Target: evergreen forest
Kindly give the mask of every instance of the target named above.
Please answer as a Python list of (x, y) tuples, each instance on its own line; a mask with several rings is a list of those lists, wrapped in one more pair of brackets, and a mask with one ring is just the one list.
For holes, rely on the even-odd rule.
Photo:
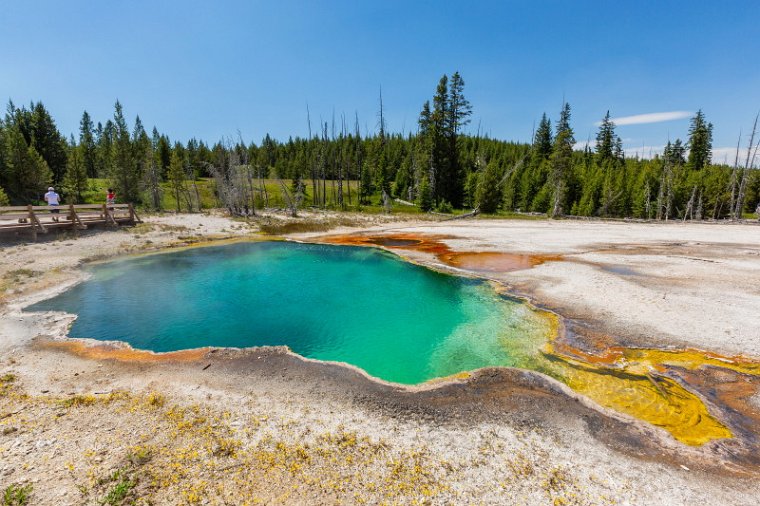
[(626, 157), (609, 112), (601, 120), (594, 144), (576, 150), (571, 104), (565, 103), (554, 120), (544, 113), (529, 144), (493, 139), (467, 129), (474, 109), (465, 96), (465, 82), (458, 72), (441, 77), (430, 100), (421, 104), (416, 132), (404, 135), (387, 131), (381, 95), (376, 131), (361, 135), (358, 118), (343, 115), (328, 122), (312, 123), (307, 109), (308, 136), (275, 139), (267, 135), (258, 143), (245, 143), (241, 137), (210, 142), (193, 138), (183, 142), (171, 139), (156, 128), (147, 131), (138, 115), (130, 126), (118, 100), (111, 118), (96, 122), (86, 111), (82, 114), (78, 136), (64, 137), (42, 101), (19, 107), (10, 101), (0, 124), (0, 205), (39, 204), (48, 186), (54, 185), (66, 203), (101, 202), (100, 186), (113, 186), (120, 202), (132, 202), (150, 210), (198, 210), (203, 207), (225, 207), (234, 215), (246, 215), (264, 207), (311, 207), (358, 210), (375, 205), (390, 210), (397, 206), (423, 211), (450, 212), (475, 209), (483, 213), (539, 213), (554, 217), (570, 216), (654, 219), (737, 219), (753, 211), (760, 200), (760, 170), (754, 170), (760, 138), (755, 131), (746, 139), (739, 139), (734, 165), (711, 163), (713, 126), (700, 110), (691, 119), (687, 138), (668, 141), (665, 151), (651, 159)]

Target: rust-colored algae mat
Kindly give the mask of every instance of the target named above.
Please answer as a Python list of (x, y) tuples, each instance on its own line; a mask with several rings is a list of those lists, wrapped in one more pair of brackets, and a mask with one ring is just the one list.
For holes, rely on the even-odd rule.
[(479, 272), (507, 272), (532, 268), (545, 262), (561, 260), (562, 256), (554, 255), (533, 255), (486, 251), (487, 252), (454, 252), (442, 241), (453, 237), (438, 235), (422, 235), (405, 233), (374, 236), (350, 235), (326, 237), (319, 242), (345, 245), (386, 247), (392, 249), (414, 250), (432, 254), (445, 264), (454, 267)]
[(438, 256), (442, 261), (448, 265), (468, 270), (479, 272), (508, 272), (527, 269), (534, 267), (548, 261), (554, 261), (562, 259), (558, 256), (518, 254), (497, 252), (452, 252)]
[[(700, 397), (688, 387), (695, 387), (691, 382), (684, 385), (667, 375), (672, 368), (696, 372), (705, 372), (705, 367), (718, 368), (753, 377), (760, 376), (760, 363), (743, 357), (727, 357), (695, 349), (671, 350), (628, 348), (617, 346), (606, 347), (599, 354), (586, 352), (559, 341), (559, 323), (553, 336), (549, 336), (541, 354), (527, 359), (524, 368), (539, 371), (560, 381), (605, 407), (628, 415), (665, 429), (677, 440), (686, 445), (698, 446), (714, 440), (734, 437), (731, 430), (712, 413)], [(401, 233), (377, 235), (346, 235), (321, 238), (320, 242), (346, 245), (384, 247), (389, 249), (413, 250), (431, 254), (446, 265), (476, 272), (507, 272), (532, 268), (548, 261), (561, 261), (563, 257), (555, 255), (534, 255), (493, 252), (454, 252), (443, 241), (451, 236)], [(746, 403), (734, 402), (725, 387), (719, 398), (724, 399), (731, 409), (740, 411), (744, 416), (751, 417), (746, 411)], [(747, 394), (736, 392), (736, 397), (743, 397)]]
[(149, 351), (135, 349), (128, 346), (108, 344), (89, 344), (81, 340), (72, 339), (70, 340), (59, 340), (43, 342), (39, 346), (45, 348), (63, 350), (85, 358), (104, 360), (112, 360), (130, 362), (193, 362), (201, 359), (209, 352), (209, 348), (202, 348), (162, 353), (156, 353)]

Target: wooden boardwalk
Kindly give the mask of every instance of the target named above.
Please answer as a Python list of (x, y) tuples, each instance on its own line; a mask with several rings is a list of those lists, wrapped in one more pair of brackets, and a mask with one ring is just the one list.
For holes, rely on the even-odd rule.
[[(123, 224), (133, 224), (141, 222), (134, 209), (133, 204), (91, 204), (75, 205), (71, 204), (54, 207), (48, 206), (16, 206), (0, 207), (0, 235), (13, 234), (30, 234), (35, 240), (40, 233), (44, 234), (56, 229), (82, 230), (94, 225), (101, 225), (113, 227), (118, 227)], [(51, 213), (52, 209), (57, 209), (59, 213)]]

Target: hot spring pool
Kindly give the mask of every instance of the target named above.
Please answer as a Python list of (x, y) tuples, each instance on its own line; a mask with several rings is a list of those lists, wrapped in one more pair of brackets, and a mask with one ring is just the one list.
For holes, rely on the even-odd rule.
[(488, 366), (512, 366), (541, 372), (562, 382), (604, 406), (662, 427), (684, 444), (699, 445), (712, 440), (732, 437), (732, 432), (711, 414), (699, 396), (664, 373), (670, 365), (696, 367), (706, 364), (757, 374), (757, 365), (716, 359), (696, 352), (618, 348), (609, 362), (601, 356), (587, 361), (582, 351), (559, 351), (555, 346), (557, 323), (555, 316), (498, 293), (488, 282), (440, 273), (408, 262), (377, 248), (272, 241), (238, 243), (129, 258), (87, 267), (91, 278), (64, 293), (26, 308), (33, 311), (58, 310), (78, 315), (68, 335), (74, 337), (124, 341), (139, 349), (161, 352), (206, 347), (246, 347), (284, 345), (306, 358), (351, 363), (377, 378), (397, 383), (414, 384)]
[(127, 342), (135, 348), (162, 352), (210, 346), (237, 347), (284, 345), (308, 358), (351, 363), (373, 376), (392, 382), (411, 384), (487, 366), (529, 366), (553, 328), (550, 320), (520, 301), (501, 296), (486, 282), (443, 274), (407, 262), (376, 248), (305, 244), (278, 241), (239, 243), (124, 259), (88, 267), (90, 279), (53, 298), (29, 307), (32, 311), (55, 310), (78, 314), (68, 336)]

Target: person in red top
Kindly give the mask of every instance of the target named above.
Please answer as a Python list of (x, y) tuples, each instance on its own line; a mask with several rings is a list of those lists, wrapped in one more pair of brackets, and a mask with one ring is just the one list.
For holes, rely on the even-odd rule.
[(107, 204), (115, 204), (115, 200), (116, 198), (115, 193), (113, 189), (109, 188), (107, 191)]

